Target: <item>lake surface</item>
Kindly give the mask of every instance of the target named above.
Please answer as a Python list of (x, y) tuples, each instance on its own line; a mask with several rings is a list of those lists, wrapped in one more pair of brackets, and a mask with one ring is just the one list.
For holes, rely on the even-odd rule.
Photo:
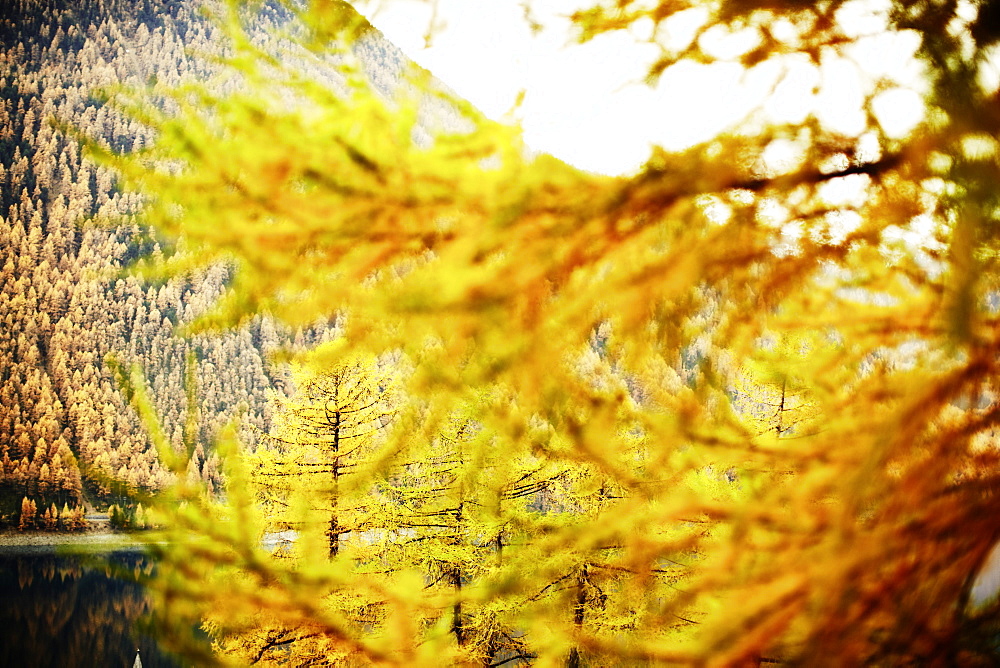
[(151, 559), (135, 549), (115, 552), (69, 554), (49, 546), (0, 547), (0, 666), (23, 667), (83, 667), (132, 668), (139, 648), (143, 668), (176, 668), (184, 665), (159, 648), (153, 638), (143, 632), (143, 618), (150, 610), (150, 602), (135, 576), (149, 573), (153, 567)]

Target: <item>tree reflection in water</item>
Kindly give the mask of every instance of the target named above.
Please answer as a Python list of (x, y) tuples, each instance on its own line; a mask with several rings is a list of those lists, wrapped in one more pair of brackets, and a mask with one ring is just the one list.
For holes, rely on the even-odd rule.
[(142, 632), (143, 616), (150, 611), (150, 604), (138, 578), (151, 572), (152, 562), (143, 554), (122, 552), (100, 555), (60, 555), (20, 550), (0, 555), (0, 666), (29, 666), (41, 668), (49, 666), (98, 666), (112, 668), (133, 666), (136, 650), (140, 649), (144, 668), (174, 667), (182, 664), (158, 648), (155, 640)]

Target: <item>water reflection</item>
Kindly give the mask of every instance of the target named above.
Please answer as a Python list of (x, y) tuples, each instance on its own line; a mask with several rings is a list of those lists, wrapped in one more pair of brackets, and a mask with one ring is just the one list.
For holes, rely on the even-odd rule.
[(0, 554), (0, 666), (64, 667), (69, 666), (133, 667), (137, 649), (141, 649), (141, 660), (143, 668), (174, 667), (182, 665), (158, 648), (154, 639), (141, 632), (141, 620), (150, 609), (150, 604), (136, 576), (149, 573), (153, 566), (148, 557), (136, 552), (121, 552), (99, 555), (73, 555), (22, 549)]

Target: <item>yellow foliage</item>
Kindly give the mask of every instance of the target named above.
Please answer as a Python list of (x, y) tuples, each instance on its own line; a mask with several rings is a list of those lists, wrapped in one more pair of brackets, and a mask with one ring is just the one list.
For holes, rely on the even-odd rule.
[[(968, 128), (996, 135), (995, 104), (963, 64), (984, 57), (997, 39), (984, 25), (967, 46), (930, 3), (893, 14), (892, 27), (919, 33), (931, 88), (926, 101), (934, 119), (901, 141), (878, 133), (879, 155), (862, 155), (860, 138), (839, 136), (812, 119), (792, 127), (746, 127), (676, 155), (656, 150), (641, 173), (618, 180), (580, 172), (548, 156), (529, 157), (516, 129), (493, 123), (416, 72), (393, 101), (380, 97), (355, 70), (328, 59), (316, 44), (329, 36), (342, 56), (359, 29), (339, 3), (314, 3), (301, 19), (318, 21), (301, 69), (287, 68), (248, 44), (233, 8), (230, 29), (246, 89), (237, 94), (196, 87), (175, 92), (176, 112), (159, 116), (122, 93), (116, 101), (158, 128), (158, 141), (142, 156), (105, 156), (147, 200), (146, 219), (186, 245), (167, 272), (224, 260), (238, 269), (229, 294), (197, 327), (223, 327), (262, 311), (296, 324), (345, 313), (344, 341), (319, 353), (302, 379), (337, 373), (344, 359), (393, 359), (402, 367), (393, 413), (339, 492), (300, 477), (299, 518), (325, 493), (330, 537), (343, 530), (373, 532), (323, 559), (305, 537), (294, 561), (275, 559), (259, 547), (247, 486), (232, 474), (226, 506), (177, 514), (176, 526), (197, 536), (165, 555), (165, 600), (192, 603), (186, 618), (209, 613), (222, 649), (242, 658), (282, 645), (346, 665), (494, 664), (517, 656), (541, 665), (634, 665), (643, 661), (727, 666), (780, 660), (809, 665), (988, 663), (990, 627), (964, 615), (970, 582), (999, 535), (995, 386), (1000, 373), (996, 307), (996, 161), (937, 160), (958, 154)], [(711, 26), (757, 29), (761, 45), (740, 57), (748, 66), (791, 49), (818, 56), (854, 38), (833, 16), (845, 3), (720, 2), (708, 4)], [(583, 39), (645, 17), (661, 22), (687, 4), (618, 2), (574, 14)], [(805, 157), (801, 168), (765, 178), (752, 166), (775, 137), (800, 137)], [(422, 104), (446, 109), (456, 121), (422, 144), (413, 138)], [(863, 174), (864, 201), (835, 206), (823, 197), (822, 185)], [(892, 236), (919, 214), (932, 217), (939, 244), (897, 243)], [(803, 232), (789, 250), (761, 211), (779, 201)], [(863, 222), (837, 240), (830, 234), (830, 211), (850, 211)], [(294, 397), (275, 436), (290, 441), (308, 429), (294, 422)], [(712, 58), (695, 44), (650, 66), (654, 75), (679, 57)], [(338, 71), (345, 84), (335, 91), (302, 72)], [(798, 37), (785, 42), (764, 28), (782, 16)], [(706, 196), (729, 209), (724, 224), (705, 213)], [(931, 178), (948, 181), (952, 195), (927, 196)], [(202, 588), (196, 563), (219, 572)], [(282, 466), (268, 451), (259, 451), (260, 466)], [(379, 377), (369, 363), (359, 383)]]

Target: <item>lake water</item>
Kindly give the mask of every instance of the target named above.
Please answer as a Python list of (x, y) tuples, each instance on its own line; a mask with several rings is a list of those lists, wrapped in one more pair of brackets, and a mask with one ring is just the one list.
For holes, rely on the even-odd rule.
[(152, 561), (137, 550), (82, 554), (68, 554), (46, 547), (5, 547), (0, 550), (0, 666), (33, 668), (72, 667), (132, 668), (138, 648), (143, 668), (172, 668), (184, 665), (159, 649), (154, 639), (142, 631), (142, 620), (151, 607), (141, 585), (133, 577), (152, 570)]

